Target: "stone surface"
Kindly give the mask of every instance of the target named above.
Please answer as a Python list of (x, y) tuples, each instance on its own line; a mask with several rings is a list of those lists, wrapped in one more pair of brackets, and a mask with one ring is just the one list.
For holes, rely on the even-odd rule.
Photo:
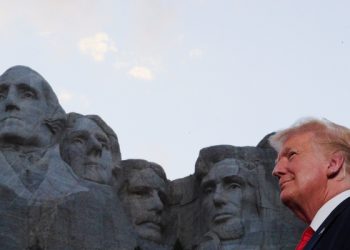
[(122, 169), (115, 171), (115, 175), (117, 176), (118, 190), (117, 192), (122, 202), (124, 208), (128, 216), (129, 220), (138, 236), (143, 247), (151, 249), (157, 248), (162, 249), (170, 249), (173, 244), (172, 239), (176, 230), (169, 230), (171, 223), (168, 189), (169, 182), (162, 167), (155, 163), (139, 159), (134, 159), (130, 160), (125, 160), (121, 162)]
[(304, 227), (280, 202), (278, 184), (271, 174), (276, 154), (267, 141), (269, 134), (255, 147), (237, 147), (229, 145), (211, 146), (200, 150), (192, 175), (172, 181), (167, 180), (164, 170), (158, 164), (143, 160), (122, 160), (117, 135), (98, 115), (65, 114), (49, 84), (40, 74), (25, 66), (14, 66), (0, 76), (0, 214), (0, 250), (81, 249), (91, 250), (126, 249), (162, 250), (201, 249), (293, 249)]

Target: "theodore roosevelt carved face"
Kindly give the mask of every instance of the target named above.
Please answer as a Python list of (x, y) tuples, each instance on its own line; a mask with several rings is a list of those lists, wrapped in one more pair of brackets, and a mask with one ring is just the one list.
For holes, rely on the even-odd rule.
[(124, 180), (121, 191), (119, 192), (124, 208), (130, 219), (134, 228), (134, 229), (141, 238), (157, 242), (161, 241), (164, 228), (164, 223), (162, 218), (166, 203), (166, 188), (167, 182), (164, 171), (162, 169), (159, 165), (141, 160), (127, 160), (122, 162), (122, 169)]

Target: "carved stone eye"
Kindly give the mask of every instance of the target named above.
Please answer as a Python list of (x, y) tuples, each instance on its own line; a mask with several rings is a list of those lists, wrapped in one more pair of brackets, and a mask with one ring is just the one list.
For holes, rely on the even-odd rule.
[(33, 98), (33, 100), (35, 96), (31, 91), (27, 91), (23, 93), (22, 96), (24, 98)]
[(228, 186), (229, 189), (234, 189), (241, 188), (241, 185), (237, 183), (230, 183)]
[(80, 144), (84, 144), (85, 143), (85, 139), (84, 138), (80, 136), (77, 136), (73, 138), (73, 143)]
[(213, 185), (208, 185), (204, 187), (203, 186), (203, 190), (204, 194), (209, 194), (213, 192), (214, 192), (215, 188), (215, 186)]

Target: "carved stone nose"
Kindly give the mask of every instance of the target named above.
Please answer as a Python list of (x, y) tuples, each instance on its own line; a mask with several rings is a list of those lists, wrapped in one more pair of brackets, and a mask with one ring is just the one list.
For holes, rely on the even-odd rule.
[(93, 137), (89, 139), (88, 144), (88, 153), (89, 155), (93, 155), (99, 157), (101, 157), (102, 151), (102, 147), (101, 143), (95, 138)]

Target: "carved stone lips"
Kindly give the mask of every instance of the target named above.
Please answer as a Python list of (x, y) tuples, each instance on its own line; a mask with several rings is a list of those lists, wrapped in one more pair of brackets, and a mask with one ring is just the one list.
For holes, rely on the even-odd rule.
[(1, 121), (10, 120), (14, 119), (12, 120), (21, 120), (21, 119), (15, 116), (8, 116), (3, 118), (0, 120)]
[(161, 231), (161, 225), (157, 223), (148, 221), (149, 222), (145, 222), (141, 224), (143, 225), (150, 229), (157, 231)]
[(148, 228), (158, 231), (160, 231), (162, 227), (161, 218), (159, 217), (148, 216), (148, 218), (143, 219), (145, 220), (141, 220), (138, 222), (136, 222), (136, 224), (141, 225), (143, 225), (147, 227)]
[(213, 218), (213, 222), (216, 223), (221, 223), (228, 220), (229, 219), (234, 215), (232, 213), (224, 212), (223, 213), (219, 213), (214, 216)]

